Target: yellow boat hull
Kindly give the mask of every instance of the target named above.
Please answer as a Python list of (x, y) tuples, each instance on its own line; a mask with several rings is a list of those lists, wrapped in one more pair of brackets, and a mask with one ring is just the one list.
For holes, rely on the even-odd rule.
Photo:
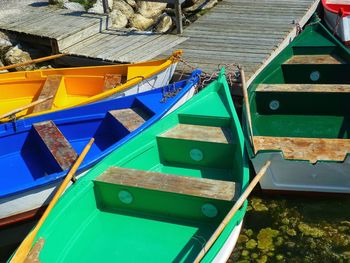
[[(121, 93), (124, 95), (140, 92), (145, 90), (144, 84), (150, 88), (158, 88), (157, 83), (165, 84), (159, 81), (159, 75), (162, 74), (167, 78), (166, 82), (169, 81), (182, 52), (177, 50), (172, 56), (166, 59), (150, 61), (142, 63), (87, 67), (67, 68), (50, 69), (30, 71), (15, 72), (0, 74), (0, 117), (10, 112), (37, 101), (42, 98), (44, 85), (48, 76), (59, 76), (60, 79), (56, 86), (52, 100), (43, 110), (32, 107), (21, 111), (15, 114), (17, 119), (30, 117), (51, 112), (98, 101), (104, 99), (117, 96)], [(106, 77), (107, 75), (121, 76), (123, 83), (108, 89), (105, 88)], [(6, 118), (0, 120), (1, 122), (10, 120)], [(153, 78), (153, 83), (149, 80)]]

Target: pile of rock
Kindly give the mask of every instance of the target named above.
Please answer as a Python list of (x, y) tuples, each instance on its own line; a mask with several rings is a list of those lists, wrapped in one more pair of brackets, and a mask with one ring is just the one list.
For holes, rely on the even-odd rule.
[[(34, 58), (44, 55), (41, 50), (37, 49), (33, 49), (28, 47), (16, 40), (16, 38), (10, 35), (0, 31), (0, 67), (22, 63), (32, 60)], [(47, 65), (39, 67), (33, 64), (29, 64), (31, 65), (20, 66), (13, 69), (18, 71), (25, 70), (32, 70), (38, 68), (43, 68), (52, 67)], [(8, 70), (1, 70), (0, 73), (8, 72)]]
[[(175, 26), (175, 19), (173, 10), (171, 8), (167, 8), (167, 3), (162, 3), (133, 0), (108, 0), (109, 15), (112, 27), (116, 29), (128, 28), (143, 31), (152, 31), (160, 33), (165, 33), (171, 31)], [(182, 18), (186, 21), (193, 21), (193, 19), (186, 19), (189, 17), (196, 18), (199, 16), (193, 14), (202, 14), (204, 9), (206, 10), (214, 6), (219, 0), (188, 0), (184, 5), (184, 9), (185, 17)], [(52, 4), (58, 4), (68, 9), (75, 11), (84, 11), (84, 6), (76, 2), (76, 0), (48, 0)], [(104, 13), (103, 4), (103, 0), (97, 0), (87, 11), (91, 13), (98, 13), (100, 14)], [(96, 1), (94, 0), (84, 0), (87, 1)]]

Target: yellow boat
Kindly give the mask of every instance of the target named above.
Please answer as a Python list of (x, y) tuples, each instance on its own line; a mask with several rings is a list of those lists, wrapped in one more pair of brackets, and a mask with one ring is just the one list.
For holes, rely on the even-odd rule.
[(101, 66), (68, 68), (49, 69), (30, 71), (15, 72), (0, 74), (0, 121), (3, 122), (13, 119), (26, 118), (89, 103), (95, 102), (99, 100), (134, 94), (140, 92), (167, 85), (171, 79), (182, 51), (176, 51), (168, 59), (157, 60), (133, 64), (128, 64)]

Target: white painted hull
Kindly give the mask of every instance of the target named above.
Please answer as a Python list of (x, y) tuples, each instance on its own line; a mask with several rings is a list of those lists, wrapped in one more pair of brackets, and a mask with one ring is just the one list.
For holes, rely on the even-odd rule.
[(348, 156), (345, 161), (341, 163), (335, 162), (317, 162), (316, 164), (312, 164), (307, 161), (285, 160), (280, 152), (267, 152), (265, 153), (259, 153), (252, 160), (253, 165), (256, 172), (260, 170), (267, 160), (271, 160), (271, 164), (264, 177), (260, 181), (261, 189), (266, 190), (293, 191), (331, 193), (350, 193), (350, 159)]
[(162, 87), (168, 85), (175, 71), (177, 64), (178, 63), (174, 63), (169, 66), (169, 67), (155, 75), (150, 77), (151, 78), (146, 79), (131, 87), (130, 88), (117, 93), (105, 99), (112, 99), (136, 94), (154, 89)]
[[(338, 14), (331, 12), (325, 8), (324, 9), (324, 19), (327, 25), (331, 30), (333, 33), (335, 28), (336, 35), (344, 42), (346, 42), (350, 41), (350, 16), (347, 16), (339, 18)], [(338, 26), (336, 26), (338, 21), (340, 18)]]
[(240, 224), (235, 227), (234, 228), (226, 241), (220, 250), (215, 257), (212, 262), (215, 263), (226, 263), (230, 256), (237, 242), (242, 227), (243, 221), (241, 221)]
[[(37, 209), (49, 203), (61, 181), (57, 181), (57, 182), (37, 188), (21, 193), (15, 195), (0, 199), (0, 221), (12, 216)], [(165, 116), (179, 107), (192, 97), (194, 95), (196, 87), (194, 85), (178, 102), (171, 107)], [(77, 177), (79, 178), (87, 172), (84, 172)]]

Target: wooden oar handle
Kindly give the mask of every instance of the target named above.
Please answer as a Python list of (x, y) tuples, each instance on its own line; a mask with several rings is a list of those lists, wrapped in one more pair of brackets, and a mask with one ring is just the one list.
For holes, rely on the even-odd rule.
[(231, 209), (220, 224), (211, 237), (200, 252), (196, 258), (194, 262), (196, 263), (200, 262), (207, 252), (212, 246), (224, 229), (228, 223), (243, 204), (244, 202), (252, 191), (259, 181), (265, 174), (267, 170), (271, 163), (271, 161), (267, 161), (256, 176), (254, 178), (246, 189)]
[(32, 107), (42, 103), (48, 100), (53, 98), (54, 96), (52, 95), (45, 98), (40, 99), (24, 106), (18, 108), (0, 116), (0, 120), (11, 116), (16, 114), (24, 110)]
[(53, 55), (36, 59), (35, 59), (21, 63), (19, 63), (11, 65), (0, 67), (0, 71), (14, 68), (28, 65), (36, 63), (38, 63), (46, 61), (51, 60), (67, 55), (68, 54), (55, 54), (57, 55)]

